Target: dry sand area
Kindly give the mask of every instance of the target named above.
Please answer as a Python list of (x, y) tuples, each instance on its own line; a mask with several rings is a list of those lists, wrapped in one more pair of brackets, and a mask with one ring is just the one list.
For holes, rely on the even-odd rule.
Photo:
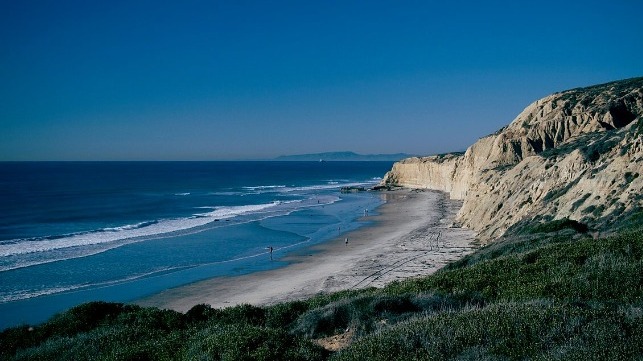
[[(445, 265), (471, 252), (476, 248), (473, 231), (453, 226), (453, 219), (462, 202), (447, 199), (448, 195), (442, 192), (423, 190), (395, 190), (381, 193), (381, 197), (385, 197), (386, 203), (377, 209), (378, 214), (366, 217), (373, 224), (361, 228), (287, 258), (292, 264), (282, 268), (234, 277), (219, 277), (164, 291), (136, 302), (141, 305), (172, 309), (185, 312), (197, 304), (207, 304), (219, 308), (240, 304), (265, 305), (310, 297), (318, 293), (369, 287), (382, 287), (392, 281), (431, 274)], [(344, 243), (348, 236), (348, 244)]]

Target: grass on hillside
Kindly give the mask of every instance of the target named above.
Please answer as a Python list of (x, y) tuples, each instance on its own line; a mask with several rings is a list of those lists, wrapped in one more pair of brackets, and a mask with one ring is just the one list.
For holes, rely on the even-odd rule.
[[(523, 360), (613, 360), (643, 359), (643, 234), (639, 229), (596, 240), (568, 231), (508, 238), (492, 244), (430, 276), (393, 283), (384, 288), (342, 292), (266, 307), (243, 305), (220, 310), (200, 305), (185, 313), (128, 305), (98, 302), (81, 305), (54, 317), (42, 325), (11, 328), (0, 333), (0, 359), (15, 360), (330, 360)], [(311, 340), (344, 332), (348, 328), (354, 330), (355, 337), (351, 346), (331, 354)]]

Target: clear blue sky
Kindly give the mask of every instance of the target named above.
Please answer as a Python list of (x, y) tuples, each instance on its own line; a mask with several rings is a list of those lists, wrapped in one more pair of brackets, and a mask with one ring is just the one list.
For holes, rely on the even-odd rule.
[(643, 75), (643, 0), (502, 2), (420, 1), (64, 1), (5, 0), (0, 3), (0, 160), (203, 160), (268, 158), (288, 154), (349, 150), (361, 153), (397, 153), (430, 154), (464, 149), (479, 138), (507, 124), (529, 103), (552, 92)]

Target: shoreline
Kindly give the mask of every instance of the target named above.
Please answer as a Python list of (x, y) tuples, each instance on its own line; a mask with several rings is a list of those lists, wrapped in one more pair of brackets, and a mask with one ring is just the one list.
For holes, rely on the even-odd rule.
[(208, 304), (216, 309), (242, 304), (260, 306), (308, 298), (320, 293), (330, 293), (342, 290), (384, 286), (392, 281), (431, 274), (450, 262), (458, 259), (475, 250), (475, 233), (467, 229), (450, 227), (462, 202), (450, 200), (445, 192), (403, 189), (379, 193), (386, 203), (377, 208), (377, 214), (360, 218), (372, 223), (323, 243), (296, 252), (280, 260), (290, 263), (283, 267), (244, 275), (217, 277), (170, 289), (132, 302), (138, 305), (155, 307), (185, 312), (198, 304)]

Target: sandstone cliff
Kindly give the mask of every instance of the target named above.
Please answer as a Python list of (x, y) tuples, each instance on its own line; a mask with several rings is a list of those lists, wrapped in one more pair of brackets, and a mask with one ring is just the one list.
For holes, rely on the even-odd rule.
[(598, 229), (642, 208), (643, 164), (643, 78), (637, 78), (584, 88), (575, 89), (551, 95), (532, 103), (506, 127), (493, 134), (481, 139), (467, 149), (465, 153), (406, 159), (395, 164), (384, 178), (383, 184), (442, 190), (450, 193), (451, 197), (465, 200), (457, 218), (463, 225), (478, 231), (482, 240), (498, 236), (519, 222), (568, 218), (587, 224), (594, 229)]

